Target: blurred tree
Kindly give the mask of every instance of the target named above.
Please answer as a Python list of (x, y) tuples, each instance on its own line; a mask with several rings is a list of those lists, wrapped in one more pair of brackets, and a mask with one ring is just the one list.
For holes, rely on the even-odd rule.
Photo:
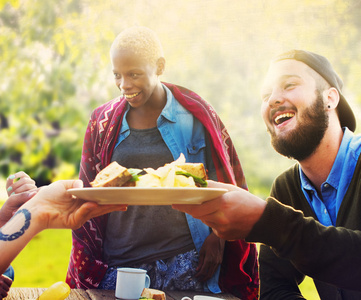
[(275, 176), (292, 163), (273, 151), (259, 113), (260, 105), (259, 92), (269, 61), (275, 54), (294, 48), (303, 48), (323, 54), (329, 58), (344, 80), (347, 97), (356, 104), (361, 104), (361, 86), (358, 82), (361, 71), (360, 58), (361, 29), (360, 24), (361, 0), (306, 0), (300, 1), (274, 0), (238, 1), (216, 0), (171, 1), (167, 0), (109, 0), (103, 1), (89, 0), (39, 1), (23, 0), (0, 0), (0, 111), (0, 175), (5, 176), (22, 168), (42, 182), (65, 177), (76, 176), (85, 128), (92, 109), (118, 95), (119, 91), (114, 87), (109, 59), (109, 47), (114, 38), (122, 29), (134, 25), (148, 26), (157, 32), (164, 47), (166, 60), (166, 71), (162, 79), (192, 89), (213, 105), (228, 128), (244, 167), (250, 188), (266, 193)]
[(68, 177), (76, 177), (80, 156), (82, 141), (79, 134), (83, 132), (88, 117), (87, 113), (77, 100), (77, 63), (83, 54), (79, 44), (74, 42), (77, 38), (77, 34), (68, 26), (66, 18), (77, 18), (80, 14), (82, 9), (80, 0), (55, 1), (22, 1), (20, 5), (17, 1), (1, 2), (0, 25), (0, 67), (2, 71), (0, 75), (0, 147), (0, 173), (5, 176), (22, 169), (35, 179), (39, 186), (46, 184), (55, 178), (62, 178), (62, 172)]

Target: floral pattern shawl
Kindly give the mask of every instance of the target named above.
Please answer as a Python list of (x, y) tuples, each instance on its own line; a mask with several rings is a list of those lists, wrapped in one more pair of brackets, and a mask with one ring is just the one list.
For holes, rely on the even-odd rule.
[[(208, 137), (211, 142), (212, 157), (216, 168), (217, 177), (220, 182), (231, 183), (243, 188), (247, 188), (244, 174), (233, 144), (224, 125), (211, 105), (193, 92), (185, 88), (167, 83), (163, 83), (171, 90), (177, 101), (193, 114), (204, 126)], [(80, 168), (80, 178), (84, 183), (85, 187), (90, 186), (90, 182), (94, 179), (97, 173), (110, 163), (111, 158), (127, 105), (126, 99), (118, 97), (97, 108), (93, 112), (86, 131)], [(88, 221), (80, 228), (72, 232), (72, 239), (73, 243), (66, 281), (71, 288), (90, 289), (97, 288), (108, 267), (103, 261), (103, 242), (107, 221), (107, 214)], [(226, 242), (219, 283), (222, 291), (231, 293), (243, 299), (257, 299), (259, 284), (257, 254), (257, 250), (254, 244), (249, 244), (241, 240)]]

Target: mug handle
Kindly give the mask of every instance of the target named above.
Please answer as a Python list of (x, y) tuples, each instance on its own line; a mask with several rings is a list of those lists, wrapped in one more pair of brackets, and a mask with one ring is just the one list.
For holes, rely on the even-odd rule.
[(145, 288), (149, 288), (150, 284), (150, 278), (146, 273), (145, 278)]
[(186, 296), (186, 297), (181, 298), (181, 300), (192, 300), (192, 299)]

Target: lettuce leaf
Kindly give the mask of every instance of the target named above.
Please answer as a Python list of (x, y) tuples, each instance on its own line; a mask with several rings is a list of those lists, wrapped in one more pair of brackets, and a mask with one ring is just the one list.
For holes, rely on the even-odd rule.
[(201, 187), (207, 187), (207, 181), (199, 177), (193, 175), (193, 174), (183, 171), (176, 171), (175, 174), (178, 175), (182, 175), (188, 177), (193, 177), (194, 180), (197, 186), (198, 185)]

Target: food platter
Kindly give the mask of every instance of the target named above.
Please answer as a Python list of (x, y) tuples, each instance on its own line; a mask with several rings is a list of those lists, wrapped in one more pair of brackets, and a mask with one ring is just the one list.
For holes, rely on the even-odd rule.
[(218, 188), (200, 188), (176, 187), (172, 188), (160, 187), (149, 188), (133, 187), (106, 187), (96, 188), (90, 187), (92, 188), (85, 188), (69, 189), (68, 192), (75, 196), (84, 200), (93, 201), (102, 204), (117, 204), (140, 205), (161, 205), (184, 204), (200, 204), (204, 202), (220, 196), (226, 192), (226, 189)]

